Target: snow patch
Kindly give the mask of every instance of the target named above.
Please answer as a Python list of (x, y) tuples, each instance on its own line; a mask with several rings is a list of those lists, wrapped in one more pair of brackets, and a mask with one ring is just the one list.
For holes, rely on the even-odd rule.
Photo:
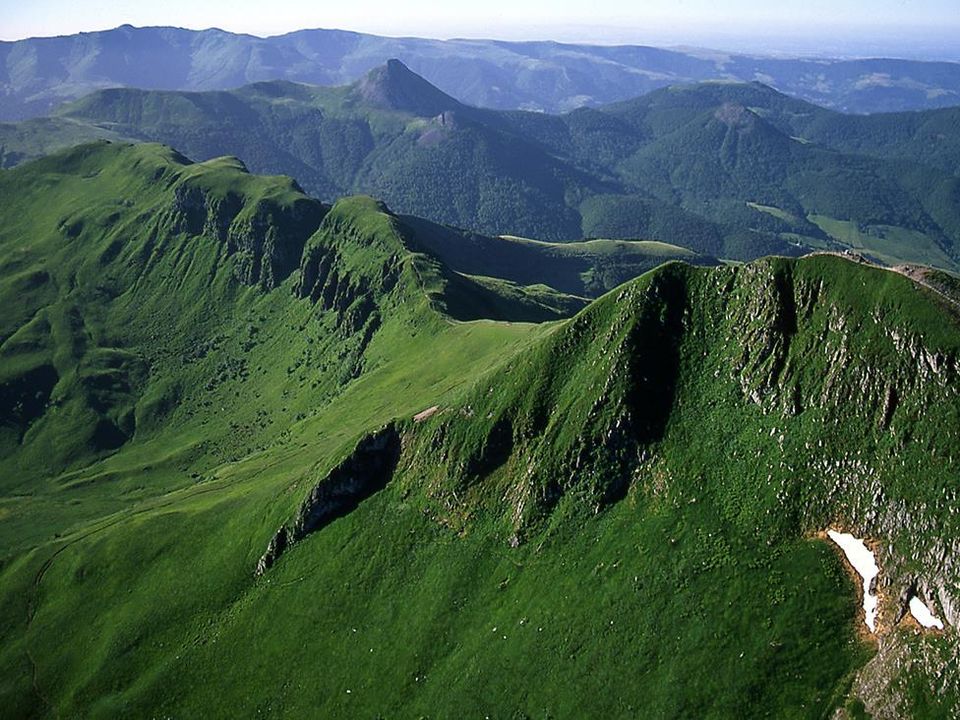
[(865, 613), (865, 622), (871, 632), (876, 632), (876, 620), (878, 604), (878, 598), (872, 591), (873, 582), (879, 573), (879, 569), (873, 552), (866, 546), (864, 542), (851, 534), (828, 530), (827, 535), (842, 549), (850, 563), (862, 578), (863, 592), (863, 606)]
[(918, 596), (913, 596), (909, 602), (909, 609), (912, 615), (917, 621), (921, 625), (926, 628), (935, 628), (941, 630), (945, 629), (942, 621), (935, 617), (925, 603)]

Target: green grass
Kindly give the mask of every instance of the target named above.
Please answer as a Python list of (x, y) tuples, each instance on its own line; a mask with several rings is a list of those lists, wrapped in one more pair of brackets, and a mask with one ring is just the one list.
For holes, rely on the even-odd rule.
[(923, 233), (905, 228), (887, 225), (870, 225), (862, 229), (858, 222), (841, 220), (825, 216), (812, 214), (809, 219), (835, 240), (850, 248), (862, 251), (883, 262), (892, 265), (907, 263), (913, 263), (951, 269), (956, 268), (956, 264), (943, 250), (934, 239)]
[(646, 252), (651, 255), (667, 257), (675, 255), (679, 258), (686, 259), (694, 258), (697, 254), (689, 249), (663, 242), (647, 240), (621, 240), (602, 238), (595, 238), (576, 243), (552, 243), (514, 236), (504, 235), (500, 238), (534, 247), (548, 247), (556, 251), (574, 254), (580, 252), (596, 252), (606, 254), (610, 254), (628, 249), (633, 249)]
[[(858, 634), (858, 592), (834, 548), (813, 534), (837, 523), (882, 542), (887, 597), (896, 598), (917, 578), (953, 593), (940, 558), (960, 527), (938, 509), (956, 485), (960, 333), (951, 302), (899, 275), (827, 255), (711, 268), (672, 262), (613, 289), (566, 321), (520, 322), (537, 307), (553, 318), (576, 305), (556, 289), (455, 270), (428, 244), (467, 236), (392, 214), (370, 198), (348, 198), (329, 208), (305, 197), (289, 179), (249, 176), (232, 159), (194, 165), (164, 147), (95, 145), (0, 174), (2, 298), (8, 308), (0, 328), (0, 399), (5, 403), (0, 458), (0, 704), (11, 717), (235, 716), (412, 717), (831, 717), (835, 708), (876, 701), (852, 691), (854, 677), (878, 650)], [(258, 579), (253, 572), (269, 541), (366, 436), (390, 422), (399, 431), (403, 451), (383, 490), (292, 546)], [(937, 693), (924, 662), (953, 647), (953, 637), (927, 635), (913, 640), (914, 663), (888, 677), (906, 712), (952, 713), (959, 695), (953, 683)], [(49, 397), (35, 398), (37, 368), (56, 371)], [(110, 448), (89, 431), (109, 421), (123, 436)], [(603, 242), (576, 249), (592, 258), (614, 247)], [(530, 241), (503, 241), (549, 256), (552, 249)], [(419, 424), (412, 416), (435, 405), (437, 413)]]
[(799, 219), (793, 214), (776, 207), (767, 206), (750, 202), (746, 202), (747, 206), (759, 212), (766, 213), (785, 222), (792, 224), (798, 223)]
[(8, 168), (81, 143), (102, 139), (124, 139), (110, 129), (96, 127), (84, 122), (66, 118), (38, 118), (20, 123), (0, 123), (0, 168)]

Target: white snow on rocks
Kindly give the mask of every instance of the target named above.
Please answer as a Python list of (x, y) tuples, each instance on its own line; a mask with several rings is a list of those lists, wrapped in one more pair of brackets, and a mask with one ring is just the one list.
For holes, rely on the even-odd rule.
[(878, 604), (878, 599), (872, 590), (874, 580), (880, 572), (874, 554), (862, 541), (851, 534), (828, 530), (827, 535), (842, 549), (851, 565), (862, 578), (863, 592), (863, 606), (865, 613), (865, 622), (871, 632), (876, 632), (876, 620)]
[(942, 621), (935, 617), (925, 603), (918, 597), (914, 595), (909, 602), (909, 610), (918, 623), (925, 628), (935, 628), (941, 630), (945, 629)]

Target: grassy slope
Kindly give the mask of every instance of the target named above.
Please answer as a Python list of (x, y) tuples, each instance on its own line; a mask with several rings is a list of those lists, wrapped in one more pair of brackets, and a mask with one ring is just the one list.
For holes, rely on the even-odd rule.
[[(319, 398), (338, 391), (343, 380), (355, 370), (351, 331), (325, 324), (309, 325), (309, 308), (290, 306), (285, 293), (262, 294), (263, 276), (252, 287), (239, 280), (250, 275), (250, 261), (242, 243), (252, 223), (276, 223), (264, 240), (280, 257), (289, 243), (298, 261), (308, 235), (337, 223), (359, 226), (355, 232), (383, 232), (377, 223), (367, 229), (364, 218), (379, 217), (377, 206), (362, 199), (340, 203), (321, 226), (324, 206), (303, 196), (289, 179), (248, 176), (234, 161), (220, 160), (195, 165), (165, 147), (86, 146), (0, 177), (7, 189), (3, 299), (9, 308), (2, 331), (3, 379), (11, 389), (5, 411), (18, 420), (4, 429), (10, 457), (20, 463), (19, 482), (69, 469), (71, 458), (96, 456), (112, 448), (99, 446), (85, 429), (102, 417), (130, 434), (157, 429), (174, 413), (177, 427), (188, 426), (207, 436), (210, 423), (226, 425), (228, 418), (197, 417), (215, 407), (233, 412), (231, 424), (244, 429), (237, 441), (224, 440), (219, 452), (225, 459), (248, 447), (252, 434), (274, 436), (280, 429), (267, 430), (256, 418), (259, 409), (225, 391), (221, 385), (256, 377), (261, 395), (273, 394), (289, 420), (311, 408), (315, 398), (293, 396), (300, 382), (309, 382)], [(404, 273), (418, 273), (424, 288), (417, 303), (445, 302), (448, 281), (434, 260), (410, 253), (398, 238), (393, 253), (405, 255)], [(38, 403), (17, 394), (16, 380), (26, 373), (53, 368), (51, 395)], [(477, 316), (493, 293), (466, 279), (455, 288), (463, 314)], [(231, 214), (217, 215), (218, 202), (237, 212), (222, 238), (214, 227)], [(301, 213), (304, 227), (280, 224), (285, 210)], [(506, 310), (522, 312), (528, 302), (521, 288)], [(208, 211), (187, 202), (194, 188), (206, 199)], [(309, 362), (333, 353), (318, 376)], [(171, 297), (203, 298), (203, 302), (171, 303)], [(270, 277), (276, 284), (296, 282), (293, 277)], [(281, 346), (287, 363), (271, 360)], [(548, 299), (564, 297), (545, 289), (540, 294)], [(362, 274), (365, 255), (355, 253)]]
[(447, 265), (460, 272), (489, 275), (525, 285), (543, 284), (574, 295), (596, 297), (625, 281), (669, 260), (680, 259), (696, 264), (716, 264), (716, 260), (677, 246), (651, 241), (625, 241), (600, 239), (565, 243), (553, 243), (512, 236), (491, 237), (438, 225), (416, 217), (405, 217), (404, 222), (410, 229), (417, 245), (440, 259)]
[(16, 124), (8, 123), (0, 123), (0, 168), (11, 167), (75, 145), (100, 139), (123, 139), (115, 131), (105, 128), (94, 127), (88, 123), (65, 118), (39, 118)]
[(839, 220), (825, 216), (811, 215), (809, 219), (826, 233), (829, 237), (842, 245), (868, 254), (884, 263), (893, 265), (905, 261), (924, 264), (936, 267), (956, 267), (953, 262), (933, 239), (921, 232), (908, 230), (902, 227), (885, 225), (871, 225), (862, 231), (856, 222)]
[[(292, 299), (294, 276), (269, 293), (238, 282), (235, 259), (217, 237), (171, 232), (171, 187), (194, 180), (207, 191), (242, 193), (246, 204), (268, 199), (284, 204), (306, 201), (287, 181), (252, 178), (228, 163), (191, 165), (163, 147), (88, 147), (8, 175), (7, 201), (24, 203), (7, 216), (20, 219), (2, 238), (9, 248), (6, 277), (14, 278), (5, 300), (23, 311), (9, 316), (2, 353), (5, 376), (14, 380), (33, 365), (55, 364), (60, 379), (40, 419), (29, 423), (22, 445), (9, 438), (4, 450), (6, 473), (2, 509), (7, 587), (2, 614), (6, 638), (28, 613), (21, 601), (39, 602), (14, 588), (22, 570), (38, 573), (47, 552), (54, 552), (101, 528), (131, 528), (171, 506), (188, 513), (252, 498), (261, 508), (280, 488), (260, 487), (252, 480), (270, 469), (269, 477), (287, 485), (377, 420), (412, 413), (465, 381), (461, 375), (498, 361), (538, 327), (481, 321), (453, 324), (431, 310), (443, 298), (444, 278), (431, 275), (437, 264), (407, 251), (385, 215), (363, 200), (337, 205), (321, 225), (319, 238), (335, 224), (352, 239), (340, 264), (361, 276), (375, 259), (363, 250), (363, 237), (379, 237), (401, 254), (402, 290), (385, 301), (400, 304), (363, 352), (364, 384), (349, 384), (358, 359), (351, 352), (357, 334), (345, 331), (337, 312)], [(127, 353), (148, 366), (148, 377), (103, 409), (74, 378), (92, 355), (104, 354), (107, 339), (112, 353)], [(111, 414), (125, 399), (138, 422), (120, 454), (84, 441), (91, 413)], [(4, 661), (11, 670), (3, 692), (12, 706), (25, 710), (35, 702), (21, 668), (24, 636), (21, 628)], [(25, 342), (18, 322), (29, 330), (39, 323), (30, 317), (70, 315), (81, 318), (83, 343), (41, 327)], [(73, 240), (64, 237), (64, 220), (42, 208), (66, 212), (73, 202), (84, 225)], [(42, 290), (25, 296), (16, 284), (21, 274), (43, 274)], [(120, 237), (128, 246), (104, 261), (103, 247), (112, 247)], [(130, 204), (132, 219), (112, 217), (112, 209)], [(311, 438), (307, 458), (290, 436)], [(237, 494), (232, 490), (244, 477), (253, 482)], [(92, 224), (106, 213), (111, 219), (106, 228)], [(94, 672), (96, 660), (89, 656), (82, 664)], [(107, 279), (113, 280), (113, 293), (102, 292)], [(197, 601), (216, 602), (220, 596), (214, 593)], [(45, 625), (38, 614), (31, 628)], [(69, 646), (84, 653), (81, 640)], [(154, 233), (147, 218), (158, 218)]]
[[(959, 529), (936, 509), (956, 474), (956, 358), (960, 337), (949, 305), (900, 276), (826, 257), (711, 270), (672, 264), (613, 291), (565, 323), (454, 322), (434, 309), (452, 292), (443, 265), (407, 247), (403, 223), (366, 198), (334, 206), (305, 241), (301, 266), (271, 289), (241, 283), (243, 262), (211, 234), (160, 233), (168, 249), (146, 269), (121, 254), (102, 261), (111, 230), (92, 231), (97, 206), (63, 226), (59, 217), (24, 212), (7, 245), (28, 236), (22, 267), (77, 280), (26, 298), (46, 308), (73, 301), (84, 318), (102, 318), (80, 359), (104, 345), (150, 359), (148, 374), (130, 400), (142, 418), (163, 384), (182, 385), (173, 409), (141, 423), (118, 453), (80, 449), (76, 468), (31, 467), (33, 436), (4, 456), (21, 463), (0, 504), (4, 553), (0, 573), (0, 695), (14, 716), (206, 715), (445, 716), (483, 713), (493, 716), (824, 717), (846, 699), (854, 674), (875, 651), (857, 637), (857, 593), (831, 547), (809, 536), (829, 522), (871, 535), (892, 549), (884, 564), (891, 599), (913, 577), (956, 595), (955, 579), (934, 560)], [(163, 149), (103, 147), (81, 152), (15, 173), (23, 209), (61, 188), (80, 204), (105, 195), (137, 198), (136, 208), (169, 207), (172, 187), (191, 178), (215, 195), (228, 188), (287, 207), (303, 200), (287, 181), (252, 179), (227, 162), (188, 166)], [(259, 580), (252, 572), (270, 537), (363, 434), (396, 419), (404, 439), (400, 465), (385, 489), (290, 550)], [(932, 710), (949, 713), (956, 695), (925, 690), (932, 679), (916, 668), (905, 675)], [(146, 224), (110, 223), (138, 258)], [(887, 507), (911, 512), (909, 523), (871, 512), (878, 487)], [(77, 431), (55, 408), (36, 421), (68, 435)], [(918, 639), (921, 658), (952, 647), (952, 637)], [(130, 181), (158, 169), (166, 173), (150, 195)], [(311, 302), (316, 270), (327, 256), (337, 261)], [(5, 371), (30, 353), (10, 353), (9, 338), (0, 350)], [(83, 229), (66, 251), (62, 232), (83, 218)], [(410, 416), (435, 404), (441, 411), (419, 425)], [(882, 398), (891, 385), (900, 400), (888, 411)], [(114, 271), (114, 293), (93, 292)], [(366, 344), (365, 329), (375, 316), (381, 322)], [(939, 533), (914, 533), (938, 519)]]

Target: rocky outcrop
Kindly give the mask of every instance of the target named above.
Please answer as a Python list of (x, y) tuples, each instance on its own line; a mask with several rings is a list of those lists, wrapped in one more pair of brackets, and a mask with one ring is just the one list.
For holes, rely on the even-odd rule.
[(291, 523), (278, 529), (257, 564), (255, 575), (260, 576), (273, 565), (288, 547), (322, 528), (334, 520), (352, 511), (364, 500), (383, 489), (393, 476), (399, 458), (401, 445), (399, 432), (394, 425), (388, 425), (362, 439), (351, 454), (315, 485), (301, 504)]
[(29, 370), (18, 376), (0, 384), (0, 426), (7, 426), (15, 429), (19, 442), (32, 423), (41, 417), (45, 412), (53, 390), (59, 379), (56, 369), (51, 364), (44, 364)]
[[(313, 240), (305, 247), (300, 260), (300, 277), (295, 293), (302, 298), (308, 298), (322, 309), (343, 313), (359, 299), (363, 305), (389, 292), (398, 282), (401, 270), (400, 240), (394, 248), (383, 247), (383, 251), (369, 254), (377, 258), (365, 261), (361, 266), (349, 256), (370, 247), (383, 244), (377, 236), (354, 222), (352, 218), (330, 214)], [(389, 209), (377, 202), (378, 212), (389, 217)]]
[(307, 298), (322, 310), (336, 312), (338, 325), (348, 333), (355, 332), (362, 328), (377, 308), (376, 298), (389, 292), (397, 283), (400, 272), (399, 260), (395, 257), (379, 266), (372, 277), (354, 274), (346, 270), (336, 249), (322, 245), (314, 245), (305, 251), (301, 266), (301, 280), (296, 291), (300, 297)]
[[(733, 329), (739, 336), (729, 336), (729, 347), (740, 349), (740, 355), (733, 360), (733, 375), (737, 380), (744, 395), (754, 402), (760, 404), (771, 395), (776, 395), (778, 401), (796, 415), (802, 409), (796, 395), (785, 399), (780, 395), (786, 382), (785, 372), (792, 337), (797, 331), (797, 298), (789, 267), (771, 268), (758, 264), (743, 268), (741, 282), (729, 284), (725, 291), (735, 295), (742, 291), (736, 285), (749, 285), (751, 289), (739, 314), (743, 322)], [(816, 299), (807, 293), (799, 299), (805, 306)]]
[(881, 600), (877, 655), (858, 673), (853, 691), (874, 718), (902, 718), (910, 705), (901, 682), (909, 675), (932, 695), (960, 694), (960, 677), (945, 667), (960, 667), (960, 650), (954, 642), (936, 642), (936, 635), (899, 626), (911, 598), (918, 595), (953, 634), (960, 620), (960, 497), (955, 484), (955, 408), (960, 407), (960, 364), (954, 352), (942, 349), (881, 302), (864, 313), (852, 312), (822, 280), (794, 278), (789, 265), (760, 261), (737, 271), (727, 287), (729, 373), (746, 401), (757, 406), (766, 417), (776, 418), (774, 432), (781, 446), (802, 428), (811, 440), (770, 467), (769, 481), (780, 484), (781, 516), (798, 514), (804, 531), (839, 525), (854, 535), (874, 539), (880, 548), (877, 590)]
[(714, 117), (721, 122), (731, 128), (749, 130), (753, 128), (757, 119), (755, 114), (744, 106), (737, 103), (728, 102), (721, 105), (714, 113)]
[(222, 197), (215, 196), (206, 189), (198, 185), (185, 183), (176, 187), (174, 191), (174, 200), (171, 207), (171, 232), (176, 233), (185, 233), (191, 235), (209, 235), (224, 242), (231, 224), (243, 208), (243, 201), (236, 193), (228, 193)]
[(234, 221), (230, 226), (227, 241), (228, 252), (238, 254), (237, 273), (239, 279), (246, 284), (259, 284), (268, 290), (279, 284), (297, 268), (307, 239), (316, 231), (326, 211), (320, 203), (303, 197), (287, 206), (264, 200), (259, 201), (251, 212)]
[(307, 244), (301, 257), (299, 278), (294, 290), (297, 296), (313, 303), (326, 321), (332, 318), (334, 332), (341, 344), (343, 362), (343, 383), (362, 372), (365, 350), (380, 327), (385, 308), (402, 301), (402, 292), (394, 293), (404, 271), (407, 250), (394, 224), (394, 219), (385, 206), (368, 198), (345, 199), (336, 205)]
[(170, 213), (171, 232), (213, 237), (226, 245), (227, 253), (235, 258), (234, 272), (239, 281), (248, 285), (258, 285), (268, 290), (277, 286), (297, 268), (307, 239), (316, 231), (326, 212), (325, 205), (306, 197), (298, 198), (287, 204), (264, 199), (253, 202), (231, 191), (221, 196), (204, 187), (189, 182), (176, 187)]
[(281, 526), (271, 539), (265, 551), (258, 561), (255, 571), (255, 576), (259, 577), (272, 567), (286, 549), (290, 543), (290, 533), (286, 526)]

